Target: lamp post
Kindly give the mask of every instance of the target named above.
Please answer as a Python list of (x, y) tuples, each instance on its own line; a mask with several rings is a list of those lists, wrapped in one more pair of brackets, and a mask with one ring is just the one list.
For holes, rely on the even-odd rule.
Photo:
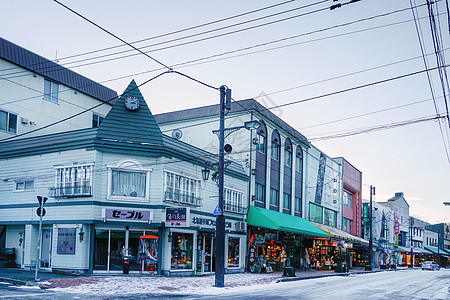
[[(240, 129), (244, 128), (249, 130), (258, 128), (260, 124), (258, 121), (251, 121), (245, 122), (243, 126), (238, 126), (229, 128), (225, 128), (225, 111), (229, 111), (231, 108), (231, 89), (229, 89), (223, 85), (219, 88), (220, 94), (219, 117), (219, 130), (214, 130), (213, 133), (217, 134), (219, 139), (219, 152), (218, 175), (218, 203), (219, 213), (216, 218), (216, 257), (215, 280), (215, 287), (224, 287), (224, 277), (225, 255), (225, 219), (223, 214), (224, 208), (224, 173), (225, 165), (224, 158), (225, 138), (230, 134)], [(231, 152), (231, 148), (229, 145), (227, 152)], [(206, 178), (206, 174), (204, 174), (204, 178)]]

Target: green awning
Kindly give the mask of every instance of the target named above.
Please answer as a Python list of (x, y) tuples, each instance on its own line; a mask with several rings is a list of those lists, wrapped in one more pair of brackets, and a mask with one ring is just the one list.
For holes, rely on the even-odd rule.
[(426, 246), (425, 249), (433, 253), (434, 254), (439, 254), (445, 256), (450, 256), (450, 252), (449, 252), (444, 249), (439, 249), (439, 252), (437, 247), (432, 247)]
[(330, 236), (322, 230), (317, 227), (310, 222), (302, 218), (278, 212), (257, 207), (251, 205), (248, 212), (247, 224), (251, 226), (268, 228), (283, 231), (298, 233), (311, 236), (318, 237), (329, 238)]

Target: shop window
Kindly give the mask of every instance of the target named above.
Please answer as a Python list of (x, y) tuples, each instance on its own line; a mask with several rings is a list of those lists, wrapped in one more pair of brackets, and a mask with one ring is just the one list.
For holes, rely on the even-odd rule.
[(193, 236), (192, 234), (172, 232), (172, 237), (171, 260), (171, 270), (183, 270), (188, 269), (188, 270), (193, 268), (192, 261), (193, 263)]
[(350, 208), (352, 207), (352, 194), (346, 191), (344, 191), (343, 196), (343, 205)]
[(322, 224), (323, 222), (323, 208), (320, 206), (313, 203), (310, 203), (309, 206), (309, 220), (317, 223)]
[(264, 185), (257, 183), (255, 185), (255, 202), (265, 203), (265, 185)]
[(240, 191), (228, 188), (225, 188), (224, 191), (224, 210), (227, 211), (237, 213), (244, 213), (243, 198), (244, 193)]
[(149, 191), (148, 189), (151, 169), (143, 168), (141, 164), (138, 161), (129, 159), (120, 162), (115, 166), (108, 166), (109, 171), (108, 200), (119, 200), (142, 201), (149, 199)]
[(199, 196), (199, 192), (200, 180), (195, 179), (172, 172), (165, 170), (165, 201), (172, 202), (188, 204), (200, 206), (201, 200)]
[(17, 133), (17, 115), (12, 113), (1, 110), (0, 111), (0, 130), (12, 133)]
[(91, 189), (92, 185), (92, 178), (93, 164), (88, 164), (84, 165), (76, 165), (72, 166), (56, 167), (56, 182), (55, 197), (69, 197), (92, 196), (92, 191)]
[(279, 191), (277, 189), (271, 188), (270, 191), (270, 206), (276, 208), (278, 208), (279, 204)]
[(324, 208), (324, 220), (323, 224), (335, 227), (337, 226), (337, 212), (326, 208)]
[(47, 79), (44, 79), (44, 90), (43, 99), (51, 101), (56, 103), (58, 102), (59, 84), (55, 82), (51, 81)]
[(238, 238), (231, 238), (231, 236), (228, 240), (228, 267), (234, 267), (238, 268), (239, 267), (240, 249), (240, 239)]

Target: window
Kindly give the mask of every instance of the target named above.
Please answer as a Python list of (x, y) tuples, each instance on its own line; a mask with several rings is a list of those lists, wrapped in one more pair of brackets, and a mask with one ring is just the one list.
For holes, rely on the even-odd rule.
[(291, 194), (285, 193), (283, 193), (283, 208), (290, 211), (291, 209)]
[(301, 214), (302, 208), (301, 198), (299, 197), (295, 197), (295, 208), (294, 206), (295, 212), (296, 212), (300, 214)]
[(322, 224), (323, 216), (323, 208), (320, 206), (313, 203), (310, 203), (309, 206), (309, 220), (314, 222)]
[(23, 191), (34, 190), (34, 180), (27, 180), (25, 181), (16, 181), (15, 184), (15, 191)]
[(44, 93), (43, 97), (46, 101), (47, 100), (57, 103), (58, 102), (59, 84), (54, 82), (47, 79), (44, 79)]
[(265, 153), (266, 145), (266, 137), (262, 134), (258, 132), (257, 137), (257, 141), (256, 150), (264, 154)]
[(193, 234), (180, 233), (172, 232), (172, 236), (171, 261), (171, 270), (193, 269)]
[(296, 155), (296, 163), (295, 168), (296, 172), (301, 173), (302, 173), (303, 167), (303, 155), (302, 151), (300, 147), (298, 147)]
[(92, 126), (92, 128), (98, 127), (103, 120), (105, 118), (97, 114), (93, 113)]
[(323, 224), (328, 225), (334, 227), (336, 227), (337, 223), (337, 212), (326, 208), (324, 208), (324, 220)]
[(260, 183), (255, 183), (255, 201), (258, 202), (265, 203), (265, 185), (259, 184)]
[(150, 169), (143, 168), (142, 164), (136, 160), (128, 159), (120, 161), (117, 165), (108, 165), (108, 200), (148, 201), (149, 197), (149, 193)]
[(290, 139), (286, 139), (285, 144), (284, 162), (285, 166), (290, 167), (292, 167), (292, 145)]
[(12, 133), (17, 133), (17, 115), (12, 113), (1, 110), (0, 111), (0, 130)]
[[(352, 221), (350, 219), (344, 218), (343, 217), (342, 224), (342, 230), (350, 233), (351, 231), (351, 227)], [(384, 232), (383, 230), (382, 232)]]
[(344, 191), (343, 196), (343, 205), (350, 208), (352, 207), (352, 194), (346, 191)]
[(91, 191), (92, 183), (92, 171), (93, 167), (93, 164), (83, 165), (60, 167), (56, 168), (56, 197), (69, 197), (90, 196), (92, 195)]
[(280, 160), (280, 138), (279, 134), (277, 130), (275, 130), (272, 135), (271, 150), (271, 158), (278, 161)]
[(271, 188), (270, 191), (270, 206), (273, 206), (278, 207), (279, 201), (279, 191), (277, 189)]
[(224, 188), (224, 210), (226, 211), (238, 213), (244, 213), (243, 200), (243, 192), (236, 190), (228, 188)]
[(146, 194), (146, 174), (145, 172), (122, 170), (112, 170), (111, 196), (116, 196), (135, 197), (144, 198)]
[(169, 171), (165, 171), (165, 201), (180, 203), (189, 204), (193, 205), (200, 206), (200, 201), (198, 188), (200, 185), (200, 181), (196, 179), (188, 177), (175, 173)]
[(240, 249), (240, 239), (238, 238), (230, 237), (228, 240), (228, 267), (239, 267)]

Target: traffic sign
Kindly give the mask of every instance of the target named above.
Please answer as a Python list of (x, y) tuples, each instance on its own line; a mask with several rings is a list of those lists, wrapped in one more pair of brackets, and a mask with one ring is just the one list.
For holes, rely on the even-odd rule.
[(38, 207), (36, 212), (38, 216), (40, 216), (44, 217), (46, 213), (46, 212), (45, 208), (41, 207)]
[(222, 215), (222, 212), (219, 206), (220, 205), (217, 205), (213, 213), (213, 215), (217, 216)]
[(42, 206), (46, 203), (46, 202), (48, 199), (47, 197), (37, 196), (38, 201), (41, 207)]

